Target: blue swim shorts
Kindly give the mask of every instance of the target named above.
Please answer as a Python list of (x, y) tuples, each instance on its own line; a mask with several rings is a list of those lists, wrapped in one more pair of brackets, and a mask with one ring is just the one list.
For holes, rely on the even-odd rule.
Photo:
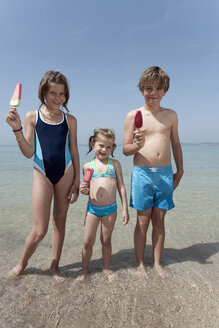
[(158, 167), (146, 167), (134, 166), (132, 175), (131, 184), (130, 206), (136, 209), (141, 211), (151, 209), (149, 208), (155, 207), (166, 210), (169, 210), (175, 207), (172, 197), (173, 197), (173, 175), (172, 166)]
[(115, 202), (109, 205), (103, 206), (98, 206), (94, 205), (89, 202), (88, 203), (87, 208), (87, 212), (88, 212), (98, 217), (102, 217), (113, 213), (117, 211), (117, 202)]

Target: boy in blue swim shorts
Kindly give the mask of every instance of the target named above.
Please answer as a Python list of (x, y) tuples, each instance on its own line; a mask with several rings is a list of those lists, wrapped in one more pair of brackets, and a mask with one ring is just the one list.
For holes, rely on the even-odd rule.
[[(123, 152), (126, 156), (134, 155), (133, 161), (134, 165), (131, 184), (130, 206), (137, 210), (137, 219), (134, 234), (134, 242), (137, 266), (136, 275), (146, 280), (147, 276), (144, 260), (147, 233), (150, 222), (150, 220), (152, 224), (153, 267), (161, 278), (165, 278), (169, 276), (168, 272), (161, 266), (161, 259), (164, 246), (165, 234), (165, 230), (164, 221), (166, 212), (174, 207), (173, 199), (173, 190), (178, 186), (183, 174), (183, 159), (181, 146), (178, 133), (178, 120), (176, 112), (170, 109), (161, 107), (160, 103), (169, 88), (169, 76), (162, 67), (153, 66), (144, 71), (139, 81), (138, 86), (145, 100), (145, 104), (141, 107), (133, 110), (128, 113), (125, 120), (124, 129)], [(142, 116), (142, 126), (135, 127), (135, 116), (137, 112)], [(171, 162), (171, 147), (176, 167), (176, 173), (173, 174)]]
[(148, 167), (134, 166), (132, 176), (131, 191), (130, 202), (130, 206), (138, 210), (144, 211), (153, 207), (162, 208), (160, 209), (168, 210), (173, 209), (174, 205), (172, 197), (173, 195), (173, 175), (172, 166), (156, 167)]

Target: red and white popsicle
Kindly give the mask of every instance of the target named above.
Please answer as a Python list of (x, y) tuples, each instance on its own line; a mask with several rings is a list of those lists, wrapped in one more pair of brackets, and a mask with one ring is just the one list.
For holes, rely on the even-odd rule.
[(90, 182), (91, 179), (94, 171), (92, 168), (88, 168), (85, 172), (83, 178), (84, 182)]
[(22, 84), (21, 83), (17, 83), (17, 84), (11, 99), (10, 101), (10, 105), (13, 107), (16, 107), (20, 105), (21, 95), (22, 88)]
[(139, 129), (140, 128), (143, 126), (143, 119), (142, 114), (140, 110), (138, 110), (135, 115), (134, 119), (134, 123), (135, 127)]

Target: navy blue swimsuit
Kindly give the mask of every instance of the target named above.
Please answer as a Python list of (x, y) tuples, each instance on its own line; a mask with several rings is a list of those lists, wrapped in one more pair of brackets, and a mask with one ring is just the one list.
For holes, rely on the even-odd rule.
[(69, 149), (69, 132), (67, 120), (66, 116), (63, 112), (63, 119), (60, 123), (56, 124), (50, 124), (44, 121), (40, 116), (40, 112), (38, 110), (37, 113), (35, 131), (35, 146), (34, 167), (39, 170), (55, 185), (61, 178), (64, 174), (67, 168), (72, 164), (71, 157)]

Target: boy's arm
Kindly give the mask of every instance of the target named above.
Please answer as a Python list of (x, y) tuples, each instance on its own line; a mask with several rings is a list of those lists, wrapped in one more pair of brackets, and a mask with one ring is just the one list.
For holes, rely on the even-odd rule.
[(115, 168), (117, 179), (117, 186), (121, 201), (123, 207), (122, 216), (123, 224), (125, 225), (128, 223), (129, 219), (128, 206), (126, 190), (124, 184), (123, 179), (121, 166), (119, 162), (115, 160), (113, 160), (113, 164)]
[(174, 159), (176, 166), (177, 171), (176, 172), (174, 175), (174, 189), (177, 187), (182, 177), (184, 172), (183, 169), (183, 159), (182, 150), (179, 138), (178, 131), (178, 120), (177, 115), (174, 111), (173, 113), (173, 124), (171, 130), (171, 143), (173, 154)]
[[(73, 166), (74, 168), (74, 177), (73, 184), (70, 191), (68, 198), (70, 200), (69, 203), (74, 203), (77, 199), (79, 194), (80, 176), (80, 163), (78, 150), (77, 137), (77, 121), (75, 117), (71, 115), (68, 114), (69, 133), (70, 141), (69, 147)], [(73, 197), (72, 199), (72, 195), (73, 193)]]
[[(136, 111), (132, 111), (128, 113), (125, 119), (124, 128), (123, 148), (123, 151), (124, 155), (128, 156), (136, 154), (139, 150), (144, 144), (144, 131), (134, 131), (134, 115)], [(134, 142), (133, 144), (133, 140), (134, 138)]]

